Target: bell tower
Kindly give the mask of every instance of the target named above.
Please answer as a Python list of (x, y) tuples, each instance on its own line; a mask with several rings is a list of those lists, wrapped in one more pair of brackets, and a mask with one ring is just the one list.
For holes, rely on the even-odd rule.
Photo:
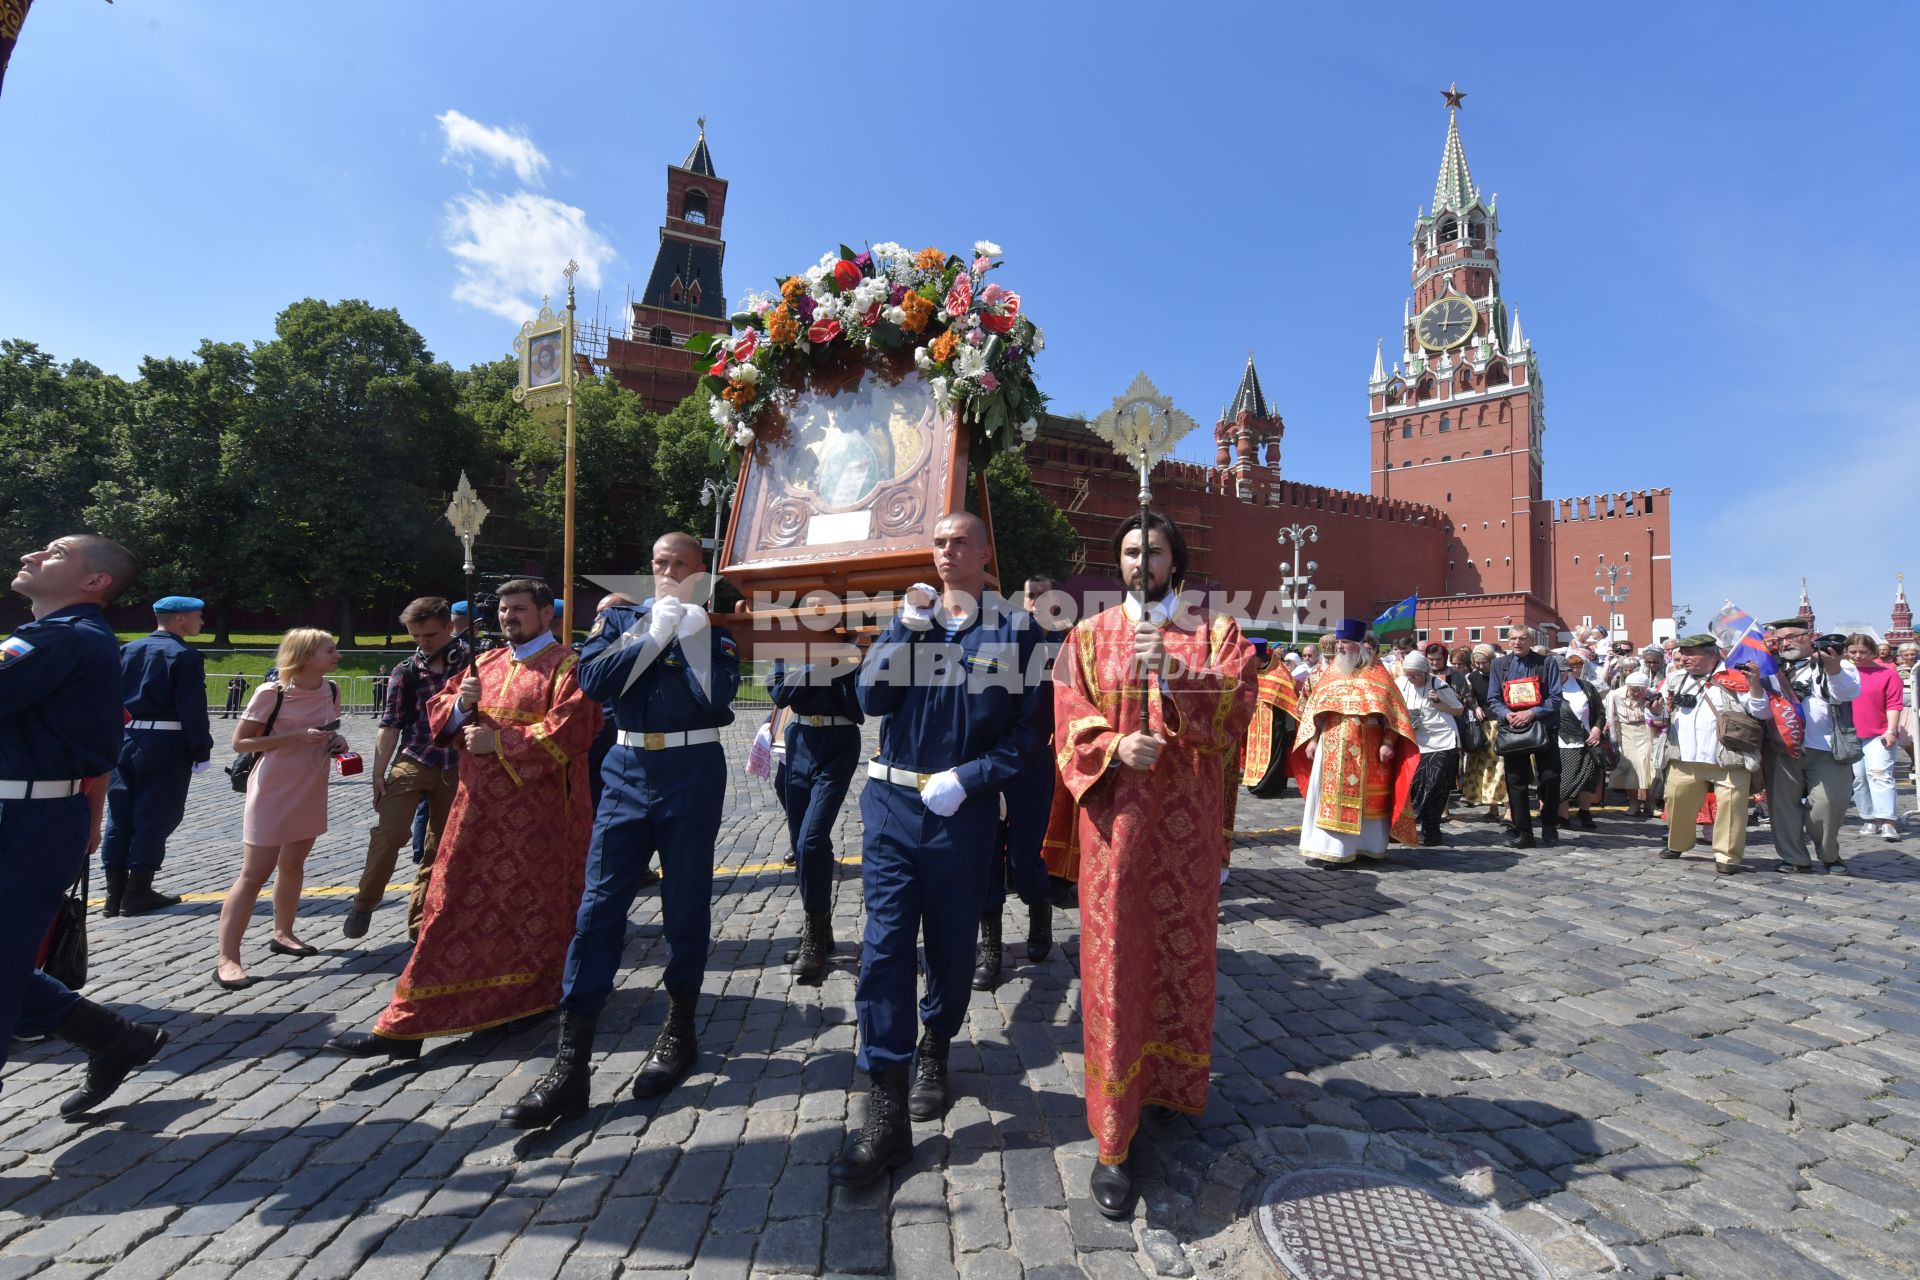
[(1252, 352), (1230, 405), (1224, 409), (1215, 429), (1217, 466), (1232, 473), (1235, 496), (1248, 501), (1264, 500), (1267, 487), (1280, 478), (1280, 447), (1285, 428), (1281, 417), (1268, 407), (1255, 366)]
[(728, 312), (722, 279), (725, 243), (721, 235), (728, 183), (716, 175), (701, 117), (699, 137), (683, 163), (667, 168), (666, 211), (655, 260), (641, 299), (632, 306), (630, 337), (608, 339), (607, 368), (618, 383), (640, 395), (650, 410), (665, 413), (673, 408), (696, 388), (700, 371), (683, 347), (694, 333), (727, 330)]
[(1450, 115), (1430, 210), (1418, 210), (1411, 239), (1411, 288), (1390, 367), (1383, 341), (1377, 345), (1368, 385), (1372, 493), (1439, 507), (1449, 514), (1447, 593), (1454, 594), (1530, 593), (1543, 601), (1552, 599), (1553, 567), (1542, 493), (1544, 415), (1538, 366), (1533, 349), (1502, 295), (1497, 197), (1483, 195), (1471, 174), (1458, 124), (1465, 93), (1455, 86), (1441, 92)]

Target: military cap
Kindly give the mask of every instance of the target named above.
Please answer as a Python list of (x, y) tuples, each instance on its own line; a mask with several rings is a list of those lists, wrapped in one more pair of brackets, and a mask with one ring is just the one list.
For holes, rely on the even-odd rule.
[(1772, 621), (1763, 625), (1768, 630), (1793, 629), (1811, 629), (1812, 625), (1808, 620), (1796, 616)]
[(204, 601), (195, 597), (180, 595), (170, 595), (156, 600), (152, 607), (155, 614), (172, 613), (184, 613), (202, 611), (205, 606)]
[(1681, 649), (1718, 648), (1718, 639), (1710, 633), (1698, 633), (1678, 638), (1677, 647)]

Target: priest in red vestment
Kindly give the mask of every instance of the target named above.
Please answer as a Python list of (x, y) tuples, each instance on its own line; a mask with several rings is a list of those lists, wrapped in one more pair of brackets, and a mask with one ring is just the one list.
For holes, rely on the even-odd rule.
[[(1132, 518), (1116, 536), (1115, 549), (1124, 582), (1140, 594), (1073, 627), (1055, 663), (1055, 751), (1071, 813), (1058, 822), (1048, 851), (1051, 871), (1077, 873), (1081, 923), (1081, 997), (1088, 1120), (1100, 1150), (1090, 1187), (1096, 1207), (1111, 1218), (1129, 1215), (1135, 1198), (1126, 1162), (1144, 1106), (1197, 1114), (1205, 1108), (1212, 1046), (1220, 868), (1224, 857), (1225, 762), (1241, 742), (1254, 701), (1253, 650), (1230, 617), (1211, 615), (1171, 590), (1185, 572), (1188, 550), (1176, 526), (1156, 512)], [(1141, 666), (1153, 673), (1142, 705)]]
[(1305, 799), (1300, 849), (1304, 858), (1323, 865), (1351, 864), (1358, 856), (1384, 857), (1389, 838), (1404, 844), (1415, 844), (1415, 816), (1408, 798), (1420, 755), (1411, 720), (1391, 673), (1367, 650), (1365, 624), (1349, 618), (1334, 633), (1335, 656), (1314, 682), (1304, 708), (1290, 759), (1291, 772)]
[(372, 1033), (348, 1032), (330, 1041), (330, 1048), (357, 1056), (417, 1057), (422, 1039), (468, 1033), (554, 1009), (560, 1000), (562, 971), (582, 894), (593, 815), (587, 769), (602, 711), (577, 687), (575, 654), (552, 636), (553, 594), (544, 582), (521, 578), (499, 588), (499, 622), (509, 647), (480, 654), (467, 681), (441, 690), (426, 710), (436, 738), (459, 744), (460, 788), (451, 809), (426, 897), (419, 938), (386, 1010), (376, 1019)]

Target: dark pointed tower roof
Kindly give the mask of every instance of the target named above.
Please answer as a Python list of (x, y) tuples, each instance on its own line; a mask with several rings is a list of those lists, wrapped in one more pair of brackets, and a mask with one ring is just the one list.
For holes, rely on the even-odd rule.
[(702, 116), (698, 121), (700, 132), (695, 145), (681, 167), (697, 174), (710, 177), (717, 176), (705, 137), (705, 120)]
[(1248, 361), (1236, 392), (1225, 414), (1226, 421), (1235, 421), (1243, 411), (1252, 419), (1268, 419), (1271, 415), (1255, 368), (1253, 356), (1249, 353)]

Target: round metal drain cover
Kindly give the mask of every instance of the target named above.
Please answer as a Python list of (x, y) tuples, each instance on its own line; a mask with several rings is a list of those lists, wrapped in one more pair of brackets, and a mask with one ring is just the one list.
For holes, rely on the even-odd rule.
[(1351, 1169), (1314, 1169), (1283, 1175), (1267, 1185), (1255, 1214), (1257, 1232), (1274, 1258), (1297, 1280), (1551, 1280), (1549, 1271), (1518, 1238), (1485, 1215), (1447, 1203), (1416, 1185), (1370, 1171)]

